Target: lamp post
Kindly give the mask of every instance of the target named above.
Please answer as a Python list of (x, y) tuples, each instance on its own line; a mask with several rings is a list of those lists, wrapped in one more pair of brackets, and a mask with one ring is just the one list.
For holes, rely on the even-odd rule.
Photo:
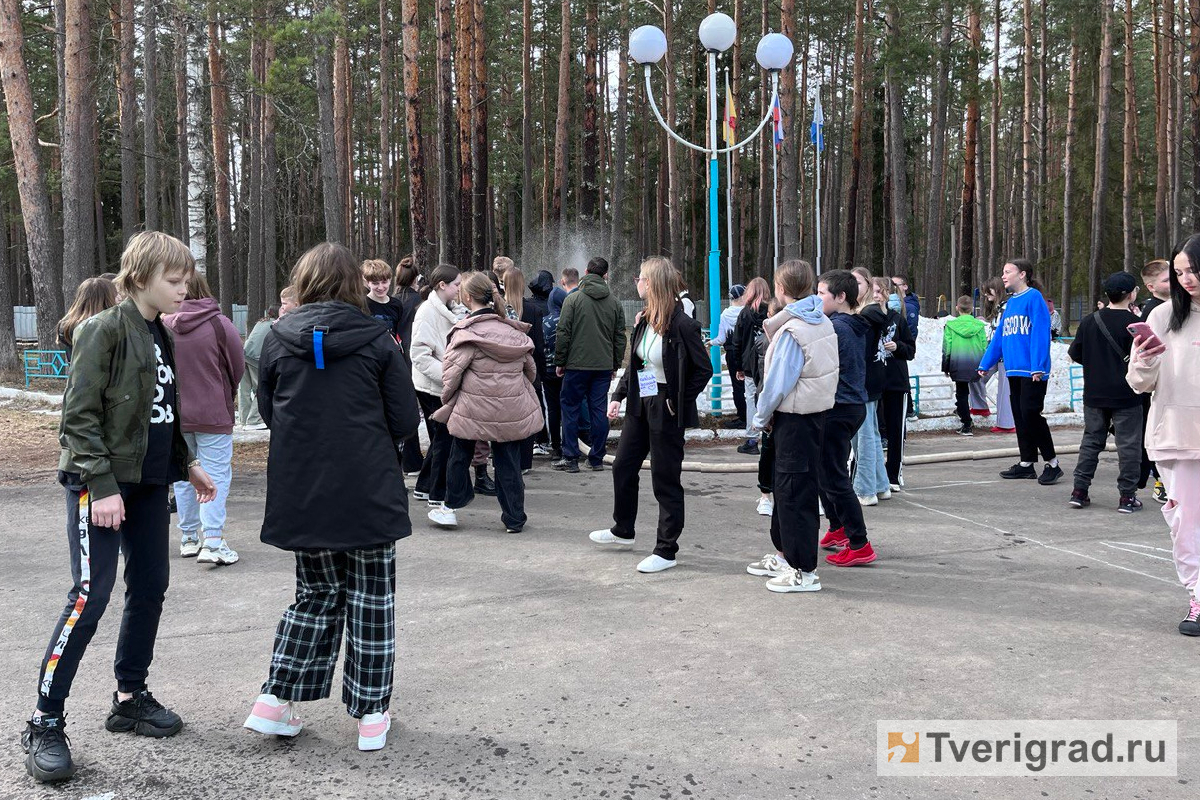
[[(793, 52), (792, 42), (780, 33), (769, 33), (760, 40), (756, 52), (757, 63), (771, 76), (771, 99), (762, 120), (752, 133), (743, 140), (724, 148), (718, 148), (717, 56), (731, 47), (738, 36), (734, 19), (723, 13), (715, 13), (706, 17), (699, 26), (699, 38), (707, 53), (708, 136), (706, 146), (692, 143), (675, 132), (662, 117), (654, 98), (651, 81), (651, 67), (664, 57), (668, 45), (662, 29), (649, 25), (637, 28), (630, 34), (629, 51), (632, 59), (643, 66), (646, 91), (650, 106), (658, 122), (671, 137), (688, 148), (707, 154), (709, 163), (708, 182), (709, 242), (708, 270), (710, 335), (714, 335), (719, 327), (720, 307), (720, 258), (718, 200), (720, 154), (739, 150), (755, 139), (771, 118), (771, 111), (778, 93), (778, 73), (790, 62)], [(719, 346), (711, 349), (714, 378), (712, 389), (713, 410), (718, 411), (721, 406), (719, 377), (720, 371)]]

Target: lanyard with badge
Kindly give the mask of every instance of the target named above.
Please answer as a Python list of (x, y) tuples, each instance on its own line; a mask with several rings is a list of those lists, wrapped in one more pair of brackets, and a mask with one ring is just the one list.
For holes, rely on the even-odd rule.
[(656, 332), (647, 345), (647, 337), (653, 329), (648, 323), (642, 339), (643, 362), (645, 366), (637, 372), (639, 391), (639, 397), (644, 398), (658, 396), (658, 382), (653, 368), (645, 365), (649, 364), (651, 350), (658, 336)]

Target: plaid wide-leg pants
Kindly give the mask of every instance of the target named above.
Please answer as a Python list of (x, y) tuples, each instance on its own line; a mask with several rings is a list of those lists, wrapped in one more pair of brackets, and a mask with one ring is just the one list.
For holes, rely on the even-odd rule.
[(276, 631), (269, 676), (261, 691), (287, 701), (310, 701), (329, 697), (344, 626), (346, 635), (342, 699), (354, 719), (388, 710), (392, 691), (395, 654), (395, 545), (387, 546), (343, 552), (325, 550), (296, 552), (296, 600), (284, 613)]

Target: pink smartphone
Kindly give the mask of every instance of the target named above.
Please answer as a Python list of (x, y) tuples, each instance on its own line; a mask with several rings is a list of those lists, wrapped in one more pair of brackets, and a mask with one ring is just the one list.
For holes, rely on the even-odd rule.
[(1162, 343), (1158, 336), (1146, 322), (1136, 322), (1127, 326), (1128, 332), (1136, 338), (1140, 337), (1144, 340), (1142, 346), (1146, 349), (1158, 348)]

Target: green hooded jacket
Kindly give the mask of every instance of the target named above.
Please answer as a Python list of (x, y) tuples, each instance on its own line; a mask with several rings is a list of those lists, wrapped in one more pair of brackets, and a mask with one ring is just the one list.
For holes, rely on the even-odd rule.
[(557, 328), (555, 351), (555, 366), (571, 370), (617, 371), (623, 363), (627, 337), (625, 317), (621, 304), (612, 294), (607, 282), (599, 275), (585, 274), (578, 289), (566, 297)]
[(961, 314), (947, 321), (943, 336), (942, 371), (956, 381), (968, 382), (977, 378), (980, 361), (987, 347), (986, 327), (983, 322), (970, 314)]

